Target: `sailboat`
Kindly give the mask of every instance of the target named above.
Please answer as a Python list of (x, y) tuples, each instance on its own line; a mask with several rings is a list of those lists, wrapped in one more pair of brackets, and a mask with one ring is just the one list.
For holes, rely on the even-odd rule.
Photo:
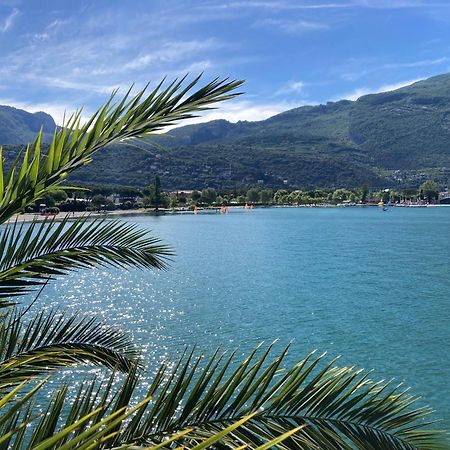
[[(384, 192), (385, 193), (389, 195), (385, 196), (388, 198), (387, 202), (384, 202), (382, 198), (378, 204), (379, 207), (382, 207), (383, 211), (388, 211), (389, 207), (391, 206), (390, 191), (389, 189), (385, 189)], [(383, 196), (384, 198), (384, 195)]]

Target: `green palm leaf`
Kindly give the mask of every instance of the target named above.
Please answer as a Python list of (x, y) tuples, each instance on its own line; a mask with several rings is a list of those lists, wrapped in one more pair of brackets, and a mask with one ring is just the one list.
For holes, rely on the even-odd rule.
[[(70, 403), (67, 384), (56, 390), (41, 413), (33, 417), (30, 409), (24, 410), (21, 406), (36, 398), (45, 382), (40, 383), (27, 392), (23, 393), (30, 383), (25, 382), (15, 388), (11, 395), (22, 394), (10, 407), (6, 413), (0, 414), (0, 448), (35, 449), (43, 450), (48, 448), (71, 449), (109, 448), (142, 450), (147, 449), (169, 449), (183, 441), (183, 448), (197, 450), (219, 447), (220, 448), (239, 449), (245, 448), (244, 441), (237, 439), (236, 434), (242, 426), (249, 422), (257, 413), (254, 413), (233, 422), (224, 428), (217, 427), (217, 433), (205, 432), (189, 428), (168, 436), (159, 444), (149, 446), (136, 443), (117, 443), (117, 439), (128, 422), (134, 422), (141, 417), (139, 413), (152, 399), (148, 397), (134, 406), (123, 405), (121, 400), (132, 391), (135, 384), (135, 372), (131, 371), (122, 388), (109, 402), (105, 400), (110, 393), (113, 377), (105, 388), (101, 383), (95, 387), (95, 379), (87, 387), (81, 387), (74, 400)], [(304, 425), (277, 436), (261, 445), (260, 450), (272, 448), (301, 430)], [(66, 421), (61, 418), (65, 406), (69, 407)]]
[(170, 249), (162, 244), (158, 239), (150, 236), (146, 230), (140, 230), (134, 225), (119, 221), (79, 219), (71, 223), (68, 216), (59, 223), (54, 219), (40, 223), (22, 224), (15, 223), (6, 225), (0, 238), (0, 299), (24, 294), (49, 279), (76, 269), (91, 267), (95, 265), (107, 265), (119, 267), (132, 266), (140, 268), (148, 268), (165, 269), (167, 262), (167, 258), (172, 254)]
[[(383, 449), (398, 450), (449, 449), (449, 443), (444, 434), (430, 427), (428, 408), (413, 406), (416, 400), (399, 387), (386, 383), (372, 381), (367, 374), (353, 368), (335, 366), (335, 361), (325, 362), (323, 356), (317, 357), (311, 354), (293, 366), (285, 367), (286, 348), (280, 355), (271, 356), (272, 350), (270, 345), (266, 350), (256, 350), (241, 361), (235, 356), (217, 352), (210, 358), (197, 357), (192, 353), (184, 355), (176, 364), (163, 363), (156, 372), (144, 397), (151, 400), (139, 406), (127, 420), (117, 420), (97, 448), (177, 448), (181, 446), (190, 448), (207, 443), (213, 448), (267, 448), (268, 442), (279, 448), (317, 450)], [(72, 423), (78, 423), (76, 433), (62, 440), (61, 444), (86, 434), (93, 423), (100, 423), (110, 415), (129, 409), (139, 385), (137, 371), (133, 368), (119, 390), (114, 394), (114, 375), (106, 386), (93, 383), (83, 385), (65, 415), (68, 420), (56, 419), (63, 410), (63, 403), (71, 404), (66, 391), (55, 393), (45, 417), (52, 417), (51, 434), (56, 434)], [(48, 438), (38, 431), (39, 425), (33, 425), (27, 428), (36, 443)], [(78, 422), (85, 416), (94, 412), (90, 423)]]
[[(24, 411), (21, 407), (28, 401), (36, 398), (45, 383), (40, 383), (28, 392), (23, 393), (30, 383), (25, 382), (15, 388), (14, 394), (22, 394), (6, 413), (0, 414), (0, 448), (44, 450), (57, 448), (69, 450), (74, 449), (108, 448), (141, 450), (148, 449), (170, 449), (178, 442), (183, 441), (183, 448), (195, 450), (225, 446), (230, 449), (248, 448), (232, 434), (249, 421), (255, 413), (234, 422), (212, 435), (191, 429), (187, 429), (166, 438), (162, 443), (148, 447), (137, 444), (120, 444), (116, 446), (114, 442), (125, 423), (136, 419), (138, 413), (152, 398), (147, 398), (132, 407), (128, 405), (119, 408), (120, 401), (116, 401), (113, 408), (108, 409), (106, 402), (96, 405), (92, 399), (99, 396), (101, 385), (94, 393), (92, 389), (94, 382), (84, 392), (80, 390), (69, 410), (69, 417), (64, 422), (60, 417), (68, 401), (68, 389), (66, 385), (56, 390), (43, 412), (33, 417), (30, 413), (31, 409)], [(304, 426), (299, 426), (265, 443), (257, 449), (263, 450), (271, 448), (297, 433)], [(83, 404), (89, 407), (80, 414), (80, 408)]]
[(130, 371), (136, 363), (138, 355), (135, 347), (127, 336), (122, 332), (107, 326), (94, 318), (80, 317), (78, 315), (58, 314), (43, 311), (25, 324), (22, 316), (18, 313), (10, 313), (1, 319), (0, 324), (0, 393), (9, 387), (56, 369), (73, 366), (82, 363), (87, 363), (104, 366), (126, 372)]
[(259, 446), (297, 427), (303, 427), (281, 444), (287, 448), (350, 449), (427, 449), (450, 448), (443, 434), (436, 430), (428, 428), (429, 421), (423, 420), (432, 412), (427, 407), (414, 407), (415, 399), (399, 386), (373, 381), (364, 373), (351, 367), (337, 368), (334, 361), (323, 363), (323, 356), (315, 357), (312, 353), (290, 368), (281, 368), (288, 349), (280, 355), (270, 358), (271, 346), (261, 354), (256, 350), (239, 363), (234, 354), (227, 357), (217, 354), (202, 364), (202, 357), (195, 358), (192, 353), (184, 357), (170, 370), (165, 366), (161, 367), (157, 387), (151, 386), (152, 402), (148, 405), (139, 422), (130, 422), (116, 439), (128, 441), (141, 439), (141, 444), (158, 444), (166, 436), (190, 427), (203, 436), (216, 434), (233, 423), (255, 412), (255, 416), (238, 429), (228, 434), (228, 438), (253, 446)]
[(42, 129), (34, 143), (25, 150), (21, 163), (19, 159), (14, 162), (8, 174), (4, 176), (3, 164), (0, 150), (0, 223), (4, 223), (14, 214), (49, 191), (57, 189), (70, 173), (82, 166), (91, 162), (93, 154), (108, 144), (117, 141), (148, 135), (178, 121), (193, 117), (199, 112), (211, 108), (211, 104), (226, 100), (240, 94), (232, 92), (243, 82), (216, 79), (193, 91), (199, 82), (200, 76), (186, 84), (186, 77), (169, 84), (166, 88), (162, 88), (162, 83), (148, 93), (146, 87), (132, 98), (129, 90), (119, 103), (113, 104), (118, 91), (114, 92), (108, 102), (95, 113), (85, 124), (81, 126), (81, 110), (72, 115), (64, 125), (55, 131), (53, 139), (46, 154), (42, 154), (41, 149)]

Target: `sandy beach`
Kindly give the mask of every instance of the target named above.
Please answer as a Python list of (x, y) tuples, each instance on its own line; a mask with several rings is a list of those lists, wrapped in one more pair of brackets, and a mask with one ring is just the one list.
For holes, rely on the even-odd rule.
[(37, 213), (16, 214), (11, 221), (26, 222), (31, 222), (35, 221), (40, 222), (54, 218), (57, 220), (64, 220), (67, 216), (71, 219), (84, 218), (82, 217), (102, 218), (126, 216), (141, 215), (153, 215), (156, 213), (152, 210), (140, 208), (142, 209), (126, 210), (120, 210), (101, 212), (91, 211), (60, 213), (56, 215), (45, 215)]

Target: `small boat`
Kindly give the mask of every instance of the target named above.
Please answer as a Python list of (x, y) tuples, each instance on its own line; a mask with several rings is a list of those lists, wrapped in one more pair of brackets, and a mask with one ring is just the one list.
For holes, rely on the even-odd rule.
[(386, 189), (385, 188), (384, 193), (388, 195), (383, 195), (383, 197), (387, 197), (387, 202), (383, 201), (383, 199), (380, 200), (380, 202), (378, 202), (378, 206), (381, 207), (382, 207), (383, 211), (388, 211), (389, 207), (391, 206), (390, 191), (389, 189)]

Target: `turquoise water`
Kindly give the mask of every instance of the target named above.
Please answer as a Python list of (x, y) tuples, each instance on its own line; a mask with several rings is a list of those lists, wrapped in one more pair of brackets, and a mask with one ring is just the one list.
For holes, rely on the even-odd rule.
[(384, 213), (376, 208), (302, 209), (278, 209), (236, 210), (227, 215), (211, 214), (141, 217), (127, 219), (148, 228), (173, 246), (177, 254), (168, 272), (123, 271), (99, 269), (80, 272), (65, 278), (45, 291), (40, 301), (47, 305), (58, 305), (101, 315), (109, 322), (132, 331), (137, 342), (145, 349), (150, 368), (164, 355), (175, 356), (187, 345), (197, 344), (199, 349), (207, 351), (219, 345), (229, 347), (238, 346), (244, 351), (254, 347), (260, 340), (280, 339), (280, 346), (294, 340), (291, 361), (297, 360), (313, 349), (327, 351), (331, 356), (342, 355), (341, 363), (376, 369), (374, 376), (404, 381), (438, 411), (437, 417), (444, 418), (446, 427), (450, 429), (450, 407), (448, 385), (450, 378), (450, 208), (396, 208)]

